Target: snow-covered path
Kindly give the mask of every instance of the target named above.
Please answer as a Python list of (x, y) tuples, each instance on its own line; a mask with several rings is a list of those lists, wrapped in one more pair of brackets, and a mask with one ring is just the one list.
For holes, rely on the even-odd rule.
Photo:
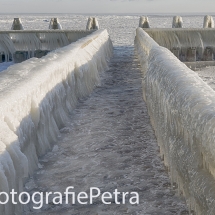
[(127, 202), (125, 205), (119, 204), (104, 205), (98, 200), (92, 205), (82, 205), (78, 204), (74, 205), (54, 205), (51, 201), (47, 206), (45, 203), (41, 210), (31, 210), (32, 205), (28, 205), (25, 209), (27, 214), (47, 214), (83, 215), (87, 214), (92, 215), (100, 214), (110, 215), (114, 214), (119, 215), (131, 214), (158, 215), (173, 215), (177, 214), (184, 215), (188, 214), (187, 208), (183, 199), (177, 196), (174, 191), (170, 189), (170, 180), (162, 162), (159, 156), (159, 151), (154, 134), (147, 112), (147, 108), (142, 98), (141, 79), (141, 71), (137, 60), (134, 55), (134, 51), (132, 47), (115, 47), (113, 59), (110, 64), (110, 70), (103, 74), (101, 87), (95, 89), (93, 93), (87, 98), (79, 102), (77, 107), (72, 116), (71, 123), (72, 124), (62, 130), (62, 137), (58, 144), (54, 147), (52, 152), (49, 153), (40, 160), (40, 168), (26, 184), (26, 191), (32, 193), (37, 191), (42, 192), (65, 192), (67, 186), (73, 186), (76, 193), (83, 191), (89, 192), (90, 187), (96, 187), (100, 188), (102, 192), (113, 192), (115, 188), (122, 192), (138, 192), (140, 196), (140, 204), (133, 206)]

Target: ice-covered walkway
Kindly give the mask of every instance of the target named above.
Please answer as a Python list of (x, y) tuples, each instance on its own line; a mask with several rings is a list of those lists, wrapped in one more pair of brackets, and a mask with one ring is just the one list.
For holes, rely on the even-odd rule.
[(140, 204), (133, 206), (128, 203), (118, 205), (113, 203), (110, 205), (104, 205), (99, 200), (92, 205), (65, 205), (54, 205), (50, 200), (50, 204), (43, 206), (41, 210), (32, 210), (32, 205), (28, 205), (25, 209), (27, 214), (47, 214), (83, 215), (87, 214), (92, 215), (110, 215), (114, 214), (118, 215), (133, 214), (156, 215), (184, 215), (188, 214), (184, 200), (177, 196), (174, 191), (170, 189), (170, 180), (162, 162), (159, 156), (159, 151), (154, 134), (147, 112), (147, 108), (142, 98), (141, 79), (141, 73), (140, 68), (132, 47), (115, 47), (113, 59), (110, 64), (110, 70), (103, 74), (101, 87), (97, 88), (89, 97), (81, 101), (78, 105), (72, 116), (70, 125), (62, 130), (62, 137), (58, 144), (54, 146), (53, 151), (49, 153), (40, 160), (40, 168), (29, 181), (25, 185), (27, 191), (32, 193), (36, 191), (43, 192), (65, 192), (66, 187), (74, 185), (76, 193), (83, 191), (88, 192), (90, 187), (98, 187), (104, 192), (113, 192), (116, 188), (122, 192), (130, 192), (134, 191), (140, 193)]

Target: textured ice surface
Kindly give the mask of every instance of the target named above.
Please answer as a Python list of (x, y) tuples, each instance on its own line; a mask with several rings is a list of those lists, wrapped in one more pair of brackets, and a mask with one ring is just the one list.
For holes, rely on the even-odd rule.
[(141, 74), (140, 67), (134, 54), (133, 48), (129, 47), (117, 47), (114, 51), (114, 55), (110, 65), (110, 69), (102, 77), (101, 86), (94, 91), (88, 99), (81, 100), (71, 117), (71, 121), (67, 128), (62, 130), (62, 138), (58, 145), (58, 149), (53, 148), (52, 152), (41, 158), (40, 162), (44, 168), (38, 170), (33, 177), (29, 181), (27, 191), (31, 193), (38, 191), (59, 191), (63, 192), (69, 186), (74, 186), (76, 192), (85, 191), (89, 191), (90, 187), (94, 186), (98, 187), (103, 191), (112, 192), (115, 188), (125, 192), (137, 191), (140, 195), (140, 204), (133, 206), (128, 203), (124, 205), (116, 205), (118, 204), (106, 205), (102, 204), (99, 199), (92, 205), (55, 205), (51, 203), (43, 207), (40, 211), (32, 210), (32, 205), (28, 205), (26, 209), (26, 214), (66, 214), (74, 214), (125, 215), (143, 214), (152, 215), (173, 215), (177, 214), (182, 215), (188, 214), (184, 200), (177, 196), (176, 192), (171, 189), (171, 184), (166, 170), (159, 156), (159, 151), (152, 127), (151, 127), (146, 105), (142, 98)]
[(150, 27), (148, 17), (141, 16), (139, 20), (139, 27), (144, 28), (149, 28)]
[(215, 90), (215, 67), (213, 66), (208, 67), (199, 69), (196, 71), (198, 74), (203, 80), (204, 81), (214, 90)]
[[(119, 61), (113, 61), (112, 70), (108, 76), (105, 88), (109, 89), (102, 95), (103, 87), (99, 88), (95, 97), (79, 104), (80, 109), (76, 109), (71, 126), (66, 129), (61, 130), (62, 133), (71, 132), (72, 136), (67, 136), (58, 144), (59, 150), (55, 146), (51, 153), (49, 153), (35, 166), (40, 168), (37, 175), (41, 175), (42, 183), (46, 184), (51, 180), (47, 173), (51, 173), (56, 174), (56, 182), (52, 182), (46, 185), (56, 191), (55, 186), (61, 174), (59, 169), (55, 170), (50, 167), (51, 163), (60, 165), (60, 161), (52, 160), (52, 156), (58, 155), (63, 156), (77, 165), (80, 164), (74, 159), (87, 159), (88, 151), (88, 147), (95, 150), (95, 146), (104, 151), (111, 150), (107, 154), (117, 153), (123, 156), (118, 160), (111, 160), (101, 154), (97, 160), (94, 151), (89, 154), (89, 163), (93, 165), (84, 164), (83, 168), (88, 168), (96, 174), (96, 178), (92, 176), (86, 184), (90, 181), (100, 182), (104, 189), (107, 180), (110, 178), (107, 189), (111, 188), (115, 186), (114, 182), (118, 181), (120, 187), (124, 188), (125, 184), (129, 184), (129, 190), (139, 189), (138, 182), (141, 186), (141, 193), (142, 203), (137, 210), (130, 207), (119, 210), (114, 205), (111, 214), (121, 214), (125, 213), (132, 214), (186, 214), (184, 203), (175, 196), (175, 193), (170, 191), (170, 182), (162, 164), (159, 158), (156, 144), (146, 111), (146, 107), (141, 99), (140, 73), (135, 80), (133, 79), (136, 64), (132, 64), (135, 68), (131, 67), (132, 63), (129, 47), (133, 45), (134, 33), (139, 21), (139, 16), (132, 16), (104, 15), (102, 16), (97, 16), (101, 28), (107, 28), (110, 34), (116, 48), (120, 46), (120, 49), (116, 49), (116, 56), (120, 56)], [(48, 22), (43, 21), (44, 19), (49, 20), (55, 15), (46, 15), (20, 15), (25, 29), (48, 29)], [(63, 29), (85, 29), (88, 16), (82, 15), (58, 15), (54, 16), (60, 18)], [(151, 27), (171, 27), (172, 21), (172, 16), (149, 16)], [(184, 17), (184, 27), (202, 27), (203, 16)], [(71, 169), (76, 167), (72, 162), (68, 169), (68, 177), (65, 179), (69, 185), (75, 181), (80, 181), (77, 187), (80, 188), (84, 177), (84, 172), (80, 171), (75, 179), (70, 175)], [(6, 30), (10, 29), (11, 25), (11, 21), (16, 15), (1, 15), (0, 24), (0, 28)], [(68, 146), (72, 140), (73, 135), (77, 135), (77, 142), (74, 142), (74, 149), (66, 149), (63, 154), (61, 146), (65, 141)], [(33, 189), (46, 190), (46, 187), (38, 187), (33, 178), (24, 186), (33, 192)], [(105, 173), (104, 178), (96, 172), (96, 161), (103, 159), (104, 170), (101, 171)], [(19, 80), (24, 74), (24, 68), (32, 66), (23, 63), (13, 80)], [(33, 116), (36, 124), (38, 120), (38, 107), (36, 102), (32, 102)], [(119, 99), (122, 91), (116, 88), (111, 92), (114, 83), (117, 87), (117, 83), (121, 84), (122, 89), (126, 89), (122, 93), (123, 100)], [(45, 110), (44, 115), (48, 114), (50, 108), (61, 109), (52, 102)], [(23, 165), (19, 162), (23, 160), (21, 154), (17, 154), (17, 158), (14, 162), (18, 167)], [(8, 161), (8, 165), (14, 170), (9, 154), (5, 154), (9, 159), (2, 159), (2, 162)], [(113, 140), (118, 134), (114, 127), (118, 125), (120, 133), (119, 139)], [(99, 105), (103, 102), (107, 102), (110, 106), (106, 109)], [(100, 114), (102, 116), (106, 115), (105, 122), (98, 122)], [(9, 124), (12, 117), (4, 119), (13, 130), (13, 124)], [(23, 130), (28, 130), (29, 124), (22, 123)], [(55, 214), (68, 214), (65, 208), (65, 210), (55, 212)], [(20, 109), (16, 110), (16, 99), (15, 104), (11, 112), (24, 111)], [(104, 136), (105, 133), (105, 142), (99, 141), (99, 135)], [(13, 179), (15, 171), (10, 171), (9, 178)], [(41, 131), (47, 131), (48, 126), (42, 126)], [(2, 135), (6, 137), (11, 134), (10, 130)], [(90, 143), (87, 134), (94, 137)], [(131, 145), (135, 145), (136, 142), (135, 151), (130, 149)], [(56, 55), (52, 55), (51, 61), (56, 60)], [(89, 113), (89, 105), (92, 118), (88, 119)], [(20, 175), (25, 176), (26, 172), (20, 171)], [(63, 82), (65, 86), (74, 82)], [(92, 125), (95, 132), (89, 132)], [(41, 123), (51, 123), (48, 119)], [(61, 105), (60, 97), (56, 96), (57, 99)], [(22, 108), (29, 103), (23, 102)], [(78, 166), (75, 170), (81, 170), (82, 167)], [(38, 83), (44, 78), (38, 77)], [(122, 60), (130, 61), (129, 65)], [(79, 154), (79, 150), (83, 150), (83, 154)], [(121, 168), (122, 172), (114, 172)], [(107, 209), (103, 213), (110, 214)], [(131, 100), (127, 101), (128, 93)], [(21, 92), (21, 94), (26, 93), (26, 89)], [(33, 65), (35, 59), (31, 59), (32, 63)], [(129, 92), (129, 86), (133, 90)], [(109, 130), (105, 130), (107, 124)], [(17, 135), (13, 138), (17, 141)], [(15, 183), (12, 179), (9, 183)], [(99, 133), (100, 129), (105, 132)], [(10, 154), (14, 152), (11, 148)], [(111, 120), (116, 117), (118, 120)], [(89, 143), (86, 148), (80, 146), (85, 146)], [(51, 205), (54, 211), (55, 206)], [(47, 214), (45, 211), (40, 214)], [(118, 68), (123, 65), (123, 69)], [(98, 113), (96, 108), (100, 108)], [(131, 132), (128, 137), (127, 132)], [(125, 162), (129, 162), (127, 167)], [(42, 168), (47, 163), (47, 167)], [(93, 206), (93, 211), (97, 209)], [(30, 84), (28, 90), (32, 87)], [(76, 207), (70, 210), (76, 210)], [(66, 175), (65, 171), (62, 176)], [(113, 77), (117, 77), (115, 81)], [(8, 86), (6, 82), (4, 86)], [(20, 122), (15, 120), (17, 124)], [(91, 170), (91, 166), (95, 168)], [(129, 129), (133, 126), (134, 129)], [(84, 126), (83, 130), (80, 128)], [(50, 211), (50, 204), (48, 208)], [(127, 175), (123, 172), (126, 171)]]
[[(107, 68), (107, 61), (111, 55), (112, 45), (106, 30), (101, 30), (81, 39), (77, 42), (48, 54), (48, 55), (41, 59), (34, 58), (19, 64), (10, 67), (5, 71), (0, 73), (0, 149), (1, 153), (0, 160), (0, 190), (10, 192), (13, 187), (19, 194), (23, 189), (23, 183), (26, 178), (33, 173), (34, 170), (41, 167), (38, 163), (38, 157), (45, 154), (50, 149), (57, 140), (60, 134), (60, 129), (63, 128), (76, 104), (77, 100), (91, 93), (94, 87), (100, 84), (99, 73)], [(0, 214), (10, 215), (13, 214), (22, 214), (22, 208), (20, 204), (14, 205), (10, 202), (5, 205), (0, 205)], [(57, 151), (55, 146), (54, 151)]]
[(172, 28), (182, 28), (183, 22), (182, 17), (178, 16), (175, 16), (173, 17)]
[[(164, 157), (164, 161), (170, 171), (172, 181), (178, 183), (178, 188), (186, 197), (191, 208), (195, 209), (196, 213), (200, 215), (204, 214), (213, 215), (215, 210), (215, 178), (215, 161), (214, 144), (215, 140), (214, 129), (215, 93), (196, 73), (189, 69), (182, 63), (168, 50), (157, 45), (140, 28), (137, 29), (136, 46), (140, 61), (144, 70), (145, 77), (143, 84), (144, 97), (146, 101), (150, 116), (150, 119), (155, 131), (161, 153)], [(142, 43), (142, 38), (145, 38), (146, 43)]]
[(203, 28), (214, 28), (214, 20), (212, 16), (206, 15), (204, 18)]

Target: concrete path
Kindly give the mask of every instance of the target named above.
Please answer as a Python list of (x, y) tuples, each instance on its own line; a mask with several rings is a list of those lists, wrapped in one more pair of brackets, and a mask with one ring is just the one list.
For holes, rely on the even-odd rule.
[[(90, 187), (98, 187), (103, 192), (113, 192), (116, 188), (120, 192), (138, 192), (140, 197), (140, 203), (137, 205), (132, 205), (128, 202), (130, 197), (126, 198), (125, 204), (116, 204), (113, 198), (110, 205), (104, 205), (99, 198), (94, 201), (92, 205), (89, 204), (85, 205), (78, 204), (72, 205), (66, 205), (64, 194), (62, 205), (53, 204), (52, 199), (55, 195), (50, 195), (49, 204), (45, 204), (45, 198), (43, 207), (39, 210), (32, 210), (33, 204), (26, 205), (26, 214), (41, 214), (46, 215), (50, 214), (57, 215), (61, 214), (68, 215), (132, 215), (136, 214), (153, 215), (184, 215), (189, 214), (183, 198), (179, 197), (171, 188), (170, 181), (166, 170), (159, 156), (159, 151), (153, 129), (151, 127), (146, 105), (142, 99), (141, 78), (141, 74), (140, 67), (137, 60), (134, 55), (134, 51), (132, 47), (116, 47), (114, 50), (114, 56), (110, 64), (110, 70), (103, 74), (101, 87), (95, 89), (91, 96), (79, 102), (71, 120), (71, 125), (62, 130), (62, 137), (58, 144), (54, 146), (53, 151), (49, 153), (40, 160), (40, 168), (30, 180), (26, 184), (26, 191), (32, 193), (37, 191), (42, 192), (64, 192), (68, 186), (73, 186), (76, 193), (83, 191), (89, 193)], [(122, 195), (118, 195), (117, 201), (122, 202)]]

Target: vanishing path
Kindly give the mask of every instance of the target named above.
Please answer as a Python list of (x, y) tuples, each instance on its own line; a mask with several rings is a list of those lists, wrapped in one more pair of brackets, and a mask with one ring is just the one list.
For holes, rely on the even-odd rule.
[[(26, 214), (59, 215), (59, 214), (70, 215), (131, 215), (135, 214), (154, 215), (184, 215), (188, 214), (184, 200), (176, 195), (170, 188), (170, 181), (167, 173), (159, 156), (159, 152), (153, 130), (151, 126), (146, 106), (142, 98), (141, 79), (141, 74), (140, 67), (133, 53), (133, 47), (115, 47), (114, 52), (114, 56), (110, 64), (110, 70), (103, 74), (101, 87), (95, 89), (93, 93), (87, 98), (81, 101), (78, 105), (72, 116), (71, 125), (62, 130), (62, 137), (57, 146), (49, 153), (40, 160), (40, 168), (29, 181), (26, 185), (27, 191), (32, 193), (36, 191), (43, 192), (65, 192), (66, 187), (74, 185), (76, 193), (83, 191), (88, 192), (90, 187), (96, 187), (100, 188), (102, 192), (113, 192), (115, 188), (122, 192), (138, 192), (140, 196), (140, 204), (133, 206), (126, 201), (125, 205), (118, 205), (113, 203), (110, 205), (103, 205), (100, 200), (94, 201), (94, 205), (67, 205), (63, 200), (63, 205), (55, 205), (50, 201), (49, 205), (45, 205), (39, 210), (29, 211), (32, 205), (26, 206)], [(120, 196), (117, 200), (121, 201)]]

